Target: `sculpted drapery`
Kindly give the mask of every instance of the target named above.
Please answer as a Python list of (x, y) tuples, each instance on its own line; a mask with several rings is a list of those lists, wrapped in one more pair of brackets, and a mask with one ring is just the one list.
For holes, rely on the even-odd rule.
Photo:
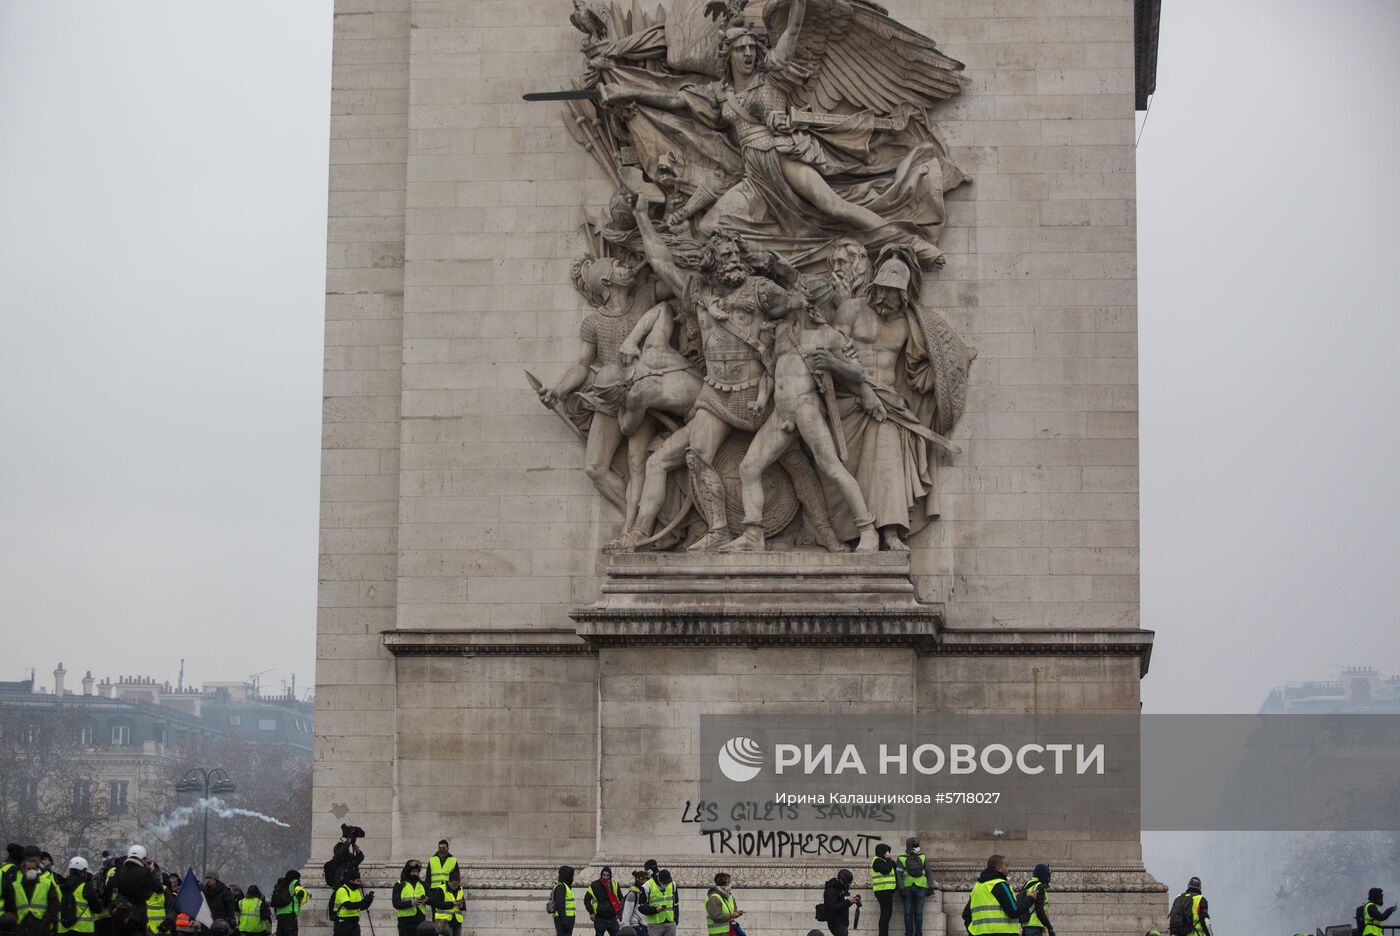
[(814, 545), (834, 550), (906, 549), (907, 538), (937, 514), (936, 467), (964, 405), (972, 352), (920, 297), (922, 271), (941, 269), (947, 258), (936, 245), (946, 220), (944, 194), (966, 181), (939, 136), (930, 110), (963, 88), (962, 65), (864, 0), (769, 0), (758, 10), (738, 0), (677, 0), (658, 16), (577, 0), (570, 20), (583, 34), (584, 71), (569, 98), (566, 126), (618, 184), (619, 194), (586, 228), (591, 255), (576, 261), (575, 283), (588, 306), (577, 361), (540, 397), (588, 439), (588, 475), (623, 514), (623, 530), (607, 547), (620, 550), (678, 548), (741, 551)]

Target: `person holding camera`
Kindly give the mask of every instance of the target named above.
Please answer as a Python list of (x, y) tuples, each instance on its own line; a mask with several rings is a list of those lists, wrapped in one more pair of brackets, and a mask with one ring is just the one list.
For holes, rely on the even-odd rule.
[(843, 868), (837, 872), (836, 876), (825, 882), (823, 897), (824, 919), (832, 936), (847, 936), (850, 923), (850, 908), (860, 906), (861, 900), (860, 895), (851, 895), (850, 890), (853, 880), (852, 871)]

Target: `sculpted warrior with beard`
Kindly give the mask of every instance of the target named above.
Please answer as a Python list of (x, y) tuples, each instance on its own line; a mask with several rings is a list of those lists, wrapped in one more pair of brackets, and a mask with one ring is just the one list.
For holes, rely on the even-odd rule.
[[(936, 494), (936, 466), (930, 446), (956, 453), (958, 449), (944, 437), (960, 416), (965, 405), (968, 371), (975, 354), (958, 337), (944, 319), (919, 305), (920, 275), (914, 255), (897, 246), (880, 252), (873, 281), (860, 295), (840, 304), (833, 323), (852, 339), (859, 367), (821, 347), (810, 352), (814, 370), (831, 372), (849, 384), (863, 378), (879, 401), (873, 406), (868, 398), (848, 397), (841, 402), (842, 423), (849, 453), (846, 464), (858, 482), (886, 550), (907, 551), (906, 538), (938, 513)], [(836, 516), (838, 533), (855, 526), (854, 519)]]
[[(697, 504), (709, 530), (690, 549), (712, 549), (730, 540), (723, 482), (712, 464), (721, 445), (733, 430), (757, 432), (767, 413), (771, 391), (771, 323), (802, 307), (802, 295), (751, 270), (743, 240), (721, 231), (711, 235), (704, 246), (698, 275), (681, 270), (648, 216), (644, 202), (637, 206), (635, 216), (648, 263), (661, 281), (679, 295), (688, 313), (698, 317), (705, 368), (704, 383), (689, 421), (671, 436), (648, 458), (635, 523), (607, 547), (628, 552), (647, 540), (664, 500), (667, 473), (685, 464), (690, 471)], [(794, 477), (794, 485), (826, 548), (843, 549), (832, 533), (822, 492), (811, 467), (795, 449), (782, 463)]]

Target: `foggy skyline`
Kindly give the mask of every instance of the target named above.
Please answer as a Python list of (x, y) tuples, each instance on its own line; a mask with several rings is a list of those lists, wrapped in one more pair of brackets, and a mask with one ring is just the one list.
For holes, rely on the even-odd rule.
[[(4, 679), (21, 679), (32, 665), (45, 685), (59, 659), (76, 676), (137, 674), (173, 680), (184, 656), (187, 683), (236, 679), (273, 667), (263, 684), (274, 691), (294, 671), (300, 687), (313, 686), (330, 72), (331, 3), (127, 4), (29, 3), (0, 6), (0, 117), (10, 145), (0, 148), (0, 269), (10, 287), (3, 358), (0, 582), (8, 598)], [(1400, 670), (1393, 559), (1400, 553), (1394, 402), (1399, 397), (1396, 236), (1400, 199), (1390, 163), (1400, 144), (1391, 91), (1400, 84), (1400, 6), (1378, 0), (1336, 5), (1248, 2), (1229, 4), (1167, 2), (1163, 11), (1157, 90), (1138, 150), (1143, 626), (1158, 632), (1143, 696), (1145, 711), (1254, 711), (1273, 684), (1329, 676), (1340, 663)]]

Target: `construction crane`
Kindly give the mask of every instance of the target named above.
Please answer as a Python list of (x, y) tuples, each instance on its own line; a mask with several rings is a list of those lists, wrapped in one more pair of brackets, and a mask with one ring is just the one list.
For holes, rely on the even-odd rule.
[(254, 696), (260, 695), (260, 678), (264, 675), (273, 672), (275, 668), (271, 668), (252, 674), (248, 677), (248, 681), (252, 686)]

